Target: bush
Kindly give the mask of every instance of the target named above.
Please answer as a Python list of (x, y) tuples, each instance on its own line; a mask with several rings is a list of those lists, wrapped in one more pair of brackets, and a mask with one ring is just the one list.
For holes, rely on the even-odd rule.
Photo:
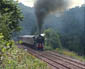
[(46, 31), (45, 29), (45, 33), (44, 31), (46, 40), (45, 42), (45, 46), (49, 46), (48, 49), (49, 47), (54, 49), (57, 48), (61, 48), (62, 50), (62, 45), (60, 39), (60, 35), (52, 30), (53, 29), (47, 29)]
[(11, 47), (13, 43), (13, 41), (7, 41), (3, 39), (4, 37), (2, 33), (0, 33), (0, 65), (3, 61), (4, 56), (5, 58), (5, 54), (10, 48), (11, 50)]
[(3, 69), (48, 69), (47, 66), (47, 64), (42, 61), (39, 60), (35, 57), (29, 54), (28, 52), (18, 48), (17, 47), (16, 45), (12, 50), (10, 50), (5, 54), (6, 56), (5, 55), (3, 63), (1, 67)]

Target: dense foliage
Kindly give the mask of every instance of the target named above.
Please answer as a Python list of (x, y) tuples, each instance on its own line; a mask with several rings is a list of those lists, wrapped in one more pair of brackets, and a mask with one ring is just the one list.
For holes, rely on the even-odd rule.
[(1, 65), (3, 61), (5, 56), (7, 55), (5, 55), (8, 51), (8, 50), (12, 49), (12, 47), (14, 43), (15, 42), (11, 40), (9, 41), (4, 40), (4, 37), (2, 33), (0, 33), (0, 63)]
[(0, 32), (4, 35), (4, 39), (8, 40), (12, 37), (14, 33), (20, 30), (20, 28), (19, 24), (23, 17), (21, 13), (20, 8), (19, 8), (17, 3), (15, 2), (13, 1), (15, 0), (0, 0)]
[[(58, 48), (61, 49), (68, 49), (68, 50), (76, 52), (78, 55), (85, 55), (85, 47), (83, 41), (85, 40), (83, 35), (83, 39), (82, 37), (82, 33), (76, 34), (76, 32), (73, 34), (72, 35), (70, 31), (69, 33), (71, 34), (66, 35), (62, 34), (64, 35), (57, 33), (51, 29), (47, 29), (46, 31), (45, 29), (45, 33), (46, 37), (45, 35), (46, 39), (45, 44), (45, 49), (50, 49), (50, 50)], [(72, 28), (69, 28), (69, 32), (70, 30)], [(67, 26), (68, 26), (68, 25), (67, 24)], [(76, 24), (76, 26), (77, 26), (77, 25)]]
[(44, 34), (45, 32), (45, 40), (46, 38), (45, 44), (45, 48), (50, 49), (54, 49), (58, 48), (62, 49), (62, 45), (60, 40), (60, 36), (59, 33), (55, 32), (51, 29), (46, 29), (48, 30), (45, 30)]
[[(81, 8), (77, 7), (76, 9), (74, 8), (70, 10), (72, 11), (67, 11), (64, 15), (62, 21), (64, 22), (63, 25), (63, 30), (64, 34), (62, 34), (62, 38), (61, 38), (63, 46), (68, 49), (72, 51), (74, 51), (78, 53), (80, 55), (85, 55), (85, 18), (84, 20), (85, 16), (85, 5), (81, 5), (83, 6)], [(80, 12), (83, 12), (82, 13), (80, 16), (79, 13)], [(80, 11), (78, 12), (76, 12), (75, 10)], [(78, 15), (80, 17), (77, 17)], [(75, 16), (76, 14), (77, 16)]]

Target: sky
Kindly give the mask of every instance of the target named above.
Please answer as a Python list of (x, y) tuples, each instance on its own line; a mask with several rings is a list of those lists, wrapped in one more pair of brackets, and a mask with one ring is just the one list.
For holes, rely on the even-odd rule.
[(20, 2), (27, 6), (33, 7), (34, 5), (35, 0), (19, 0), (19, 2)]
[[(85, 0), (69, 0), (72, 1), (71, 4), (72, 5), (68, 8), (72, 8), (76, 6), (82, 6), (80, 5), (85, 4)], [(27, 6), (33, 7), (34, 5), (35, 0), (17, 0)]]

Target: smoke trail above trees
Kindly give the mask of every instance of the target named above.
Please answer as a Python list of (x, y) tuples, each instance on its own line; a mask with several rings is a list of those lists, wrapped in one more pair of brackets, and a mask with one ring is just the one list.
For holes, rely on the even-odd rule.
[(69, 1), (67, 0), (37, 0), (35, 3), (34, 8), (35, 6), (35, 13), (37, 17), (38, 25), (38, 29), (40, 34), (41, 32), (41, 31), (43, 23), (44, 18), (50, 13), (54, 13), (56, 11), (57, 12), (58, 11), (62, 11), (68, 7)]

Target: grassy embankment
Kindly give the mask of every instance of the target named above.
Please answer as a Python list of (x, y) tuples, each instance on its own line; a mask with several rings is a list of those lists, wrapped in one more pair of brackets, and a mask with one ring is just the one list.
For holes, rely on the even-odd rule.
[(75, 52), (64, 49), (60, 49), (60, 48), (53, 49), (52, 46), (45, 46), (45, 50), (50, 50), (50, 51), (54, 50), (60, 54), (65, 55), (78, 60), (83, 61), (85, 62), (85, 56), (80, 56), (76, 53)]
[(65, 55), (78, 60), (85, 62), (85, 56), (80, 56), (76, 53), (75, 52), (64, 49), (62, 49), (56, 48), (56, 51), (61, 54)]
[(4, 59), (2, 65), (1, 64), (0, 69), (49, 69), (47, 64), (45, 62), (41, 61), (35, 57), (31, 55), (26, 51), (25, 51), (22, 49), (17, 48), (17, 46), (16, 46), (11, 49), (6, 53), (4, 58), (2, 59)]

